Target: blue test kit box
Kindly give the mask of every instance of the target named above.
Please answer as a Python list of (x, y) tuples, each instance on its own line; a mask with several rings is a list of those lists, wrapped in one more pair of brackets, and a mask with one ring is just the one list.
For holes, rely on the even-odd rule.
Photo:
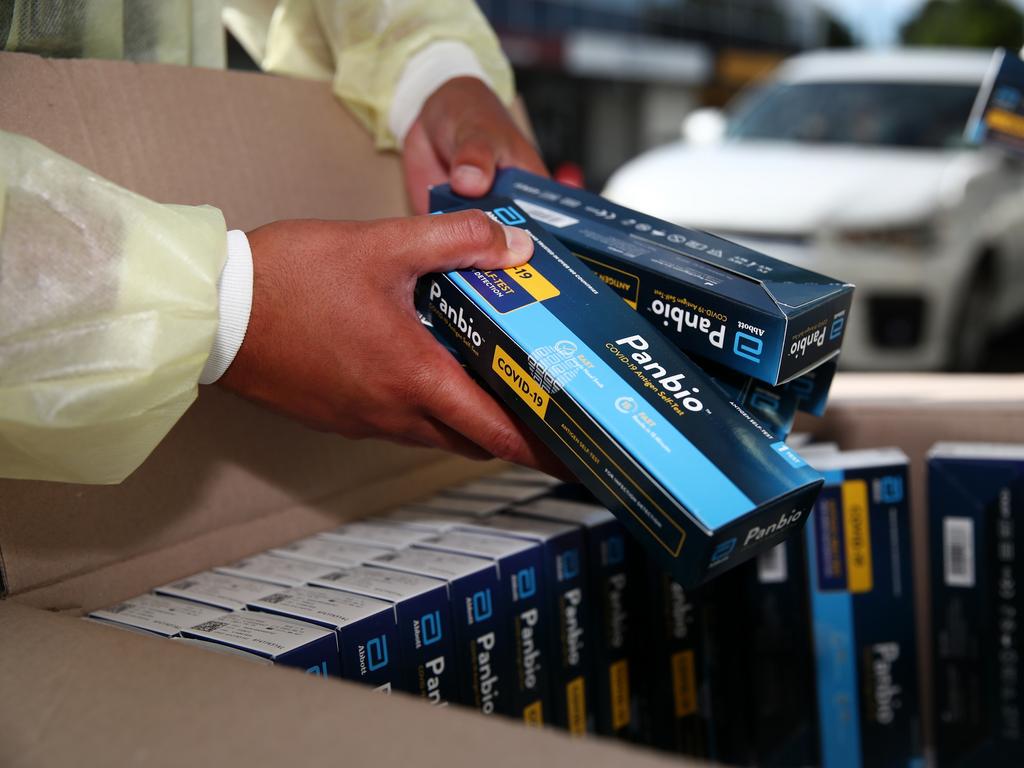
[(1024, 765), (1024, 564), (1024, 445), (947, 443), (935, 445), (928, 455), (929, 520), (932, 614), (932, 676), (933, 684), (932, 729), (937, 768), (963, 768), (980, 765), (1002, 768)]
[[(678, 226), (617, 205), (601, 197), (516, 169), (505, 169), (498, 172), (491, 194), (509, 199), (558, 238), (631, 307), (645, 316), (683, 351), (710, 360), (773, 385), (782, 384), (837, 356), (841, 348), (854, 286), (771, 257), (707, 233)], [(466, 203), (445, 185), (431, 189), (432, 210), (442, 210)]]
[(248, 611), (274, 614), (326, 627), (336, 632), (341, 677), (366, 684), (384, 692), (390, 692), (396, 683), (399, 663), (396, 622), (393, 607), (390, 603), (351, 593), (316, 587), (294, 587), (286, 588), (249, 603)]
[(524, 228), (534, 238), (535, 253), (527, 265), (502, 271), (471, 270), (427, 276), (420, 281), (420, 298), (434, 326), (458, 347), (467, 364), (559, 457), (599, 501), (615, 513), (652, 556), (683, 585), (694, 585), (769, 547), (802, 527), (822, 480), (782, 439), (722, 394), (706, 374), (585, 267), (567, 248), (507, 199), (489, 198), (475, 201), (492, 219)]
[(636, 588), (627, 555), (628, 534), (620, 521), (609, 511), (597, 505), (562, 499), (546, 498), (515, 508), (512, 513), (580, 526), (584, 533), (586, 554), (588, 621), (586, 636), (590, 659), (589, 694), (596, 730), (599, 734), (631, 739), (638, 737), (639, 693), (631, 665), (631, 649), (635, 641), (638, 617), (634, 613), (632, 593)]
[(860, 768), (870, 766), (919, 766), (922, 757), (921, 707), (919, 702), (911, 556), (911, 535), (908, 499), (908, 459), (898, 448), (845, 452), (822, 452), (811, 459), (824, 474), (827, 482), (805, 531), (814, 649), (822, 768)]
[(143, 594), (109, 607), (93, 611), (88, 615), (89, 619), (143, 633), (164, 637), (173, 637), (183, 628), (222, 616), (225, 613), (224, 609), (176, 598), (150, 594)]
[(214, 571), (205, 571), (153, 589), (156, 594), (191, 600), (225, 610), (242, 610), (250, 601), (277, 591), (278, 587), (265, 581), (230, 575)]
[(552, 628), (545, 610), (546, 593), (541, 548), (534, 542), (456, 530), (433, 536), (416, 547), (486, 559), (493, 562), (499, 574), (506, 612), (501, 612), (498, 617), (500, 629), (509, 643), (512, 678), (506, 686), (510, 715), (531, 726), (539, 726), (550, 720), (549, 684), (552, 661), (549, 656), (549, 636)]
[(181, 630), (180, 635), (184, 642), (268, 662), (273, 664), (297, 668), (317, 677), (339, 677), (341, 673), (337, 634), (333, 630), (311, 623), (259, 612), (239, 611), (210, 619)]
[(414, 548), (384, 553), (369, 561), (370, 565), (447, 581), (454, 634), (454, 652), (460, 702), (488, 714), (509, 714), (513, 683), (508, 639), (503, 631), (504, 595), (497, 567), (489, 560), (439, 551)]
[(1024, 154), (1024, 62), (1016, 53), (998, 49), (994, 52), (992, 62), (978, 94), (965, 130), (965, 139), (972, 144), (990, 144), (1017, 154)]
[(261, 581), (280, 586), (300, 586), (308, 583), (312, 579), (332, 570), (332, 566), (303, 560), (278, 556), (266, 553), (260, 553), (214, 569), (216, 572), (238, 577)]
[(453, 635), (447, 583), (441, 580), (380, 568), (358, 566), (329, 572), (312, 580), (311, 586), (340, 590), (391, 603), (397, 624), (400, 667), (396, 685), (398, 689), (418, 695), (435, 705), (444, 706), (457, 699), (457, 685), (453, 652)]
[(269, 551), (268, 554), (329, 566), (342, 567), (359, 565), (370, 559), (390, 551), (389, 547), (375, 546), (362, 541), (328, 536), (317, 535), (298, 540)]

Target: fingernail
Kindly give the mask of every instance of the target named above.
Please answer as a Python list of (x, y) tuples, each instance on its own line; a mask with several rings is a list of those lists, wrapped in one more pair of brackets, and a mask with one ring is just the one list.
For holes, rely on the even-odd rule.
[(457, 191), (468, 193), (484, 194), (489, 186), (487, 177), (481, 169), (472, 165), (459, 165), (452, 171), (451, 178), (451, 183)]
[(509, 250), (516, 255), (526, 259), (530, 258), (533, 253), (533, 241), (529, 234), (523, 229), (503, 225), (507, 246)]

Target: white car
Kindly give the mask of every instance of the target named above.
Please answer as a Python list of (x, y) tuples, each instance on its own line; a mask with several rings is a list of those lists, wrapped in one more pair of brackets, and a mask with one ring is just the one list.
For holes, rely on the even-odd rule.
[(616, 202), (667, 220), (719, 234), (779, 258), (857, 284), (841, 362), (844, 368), (899, 370), (975, 367), (990, 335), (1024, 313), (1024, 164), (995, 150), (970, 148), (961, 139), (975, 96), (989, 66), (991, 52), (932, 50), (813, 52), (788, 59), (768, 84), (742, 97), (728, 122), (703, 109), (683, 126), (691, 139), (654, 149), (625, 164), (609, 181), (604, 194)]

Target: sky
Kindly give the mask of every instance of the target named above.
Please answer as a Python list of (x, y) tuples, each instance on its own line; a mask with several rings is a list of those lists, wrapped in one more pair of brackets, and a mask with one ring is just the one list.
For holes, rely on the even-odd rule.
[[(816, 4), (830, 11), (841, 20), (847, 24), (858, 40), (868, 45), (879, 46), (891, 45), (897, 41), (900, 26), (918, 10), (925, 0), (813, 0)], [(1024, 9), (1024, 0), (1010, 0), (1019, 8)], [(790, 4), (802, 4), (810, 0), (790, 0)]]

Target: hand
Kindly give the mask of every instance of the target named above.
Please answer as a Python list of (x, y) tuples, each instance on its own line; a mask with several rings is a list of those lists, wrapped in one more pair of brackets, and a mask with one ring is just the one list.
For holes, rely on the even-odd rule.
[(248, 233), (254, 265), (253, 305), (246, 338), (221, 382), (226, 388), (314, 427), (354, 438), (380, 437), (404, 444), (441, 448), (474, 458), (498, 458), (563, 474), (560, 463), (524, 426), (476, 383), (420, 323), (413, 306), (413, 289), (421, 274), (469, 268), (496, 269), (521, 265), (532, 255), (533, 242), (523, 230), (501, 226), (479, 211), (465, 211), (448, 215), (361, 222), (302, 220), (276, 222)]
[(496, 167), (513, 166), (545, 176), (547, 172), (535, 148), (516, 126), (504, 105), (486, 84), (474, 78), (462, 77), (448, 81), (429, 97), (405, 138), (402, 159), (407, 191), (414, 211), (421, 214), (428, 211), (428, 186), (450, 181), (456, 193), (469, 197), (480, 197), (491, 189)]

